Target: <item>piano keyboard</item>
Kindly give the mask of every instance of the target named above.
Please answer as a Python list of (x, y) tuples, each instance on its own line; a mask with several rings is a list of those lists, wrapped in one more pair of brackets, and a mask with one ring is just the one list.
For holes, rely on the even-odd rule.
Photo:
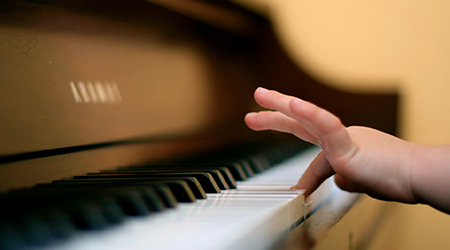
[[(304, 216), (304, 197), (301, 190), (290, 190), (320, 149), (314, 147), (302, 151), (263, 172), (258, 167), (224, 168), (206, 171), (207, 167), (201, 164), (184, 174), (168, 164), (156, 165), (152, 167), (139, 166), (120, 168), (116, 171), (105, 171), (67, 180), (56, 181), (52, 184), (37, 185), (29, 195), (30, 190), (18, 190), (11, 198), (0, 197), (2, 223), (0, 225), (0, 249), (70, 250), (105, 249), (266, 249), (281, 236), (301, 222)], [(39, 214), (35, 214), (33, 209), (22, 207), (31, 205), (41, 208)], [(8, 213), (19, 214), (26, 219), (9, 218)], [(31, 203), (22, 201), (18, 198), (38, 199)], [(162, 172), (155, 172), (159, 167), (166, 169)], [(261, 164), (260, 168), (267, 168), (266, 164)], [(73, 203), (69, 197), (79, 201)], [(62, 206), (54, 200), (61, 200)], [(15, 205), (19, 211), (13, 211)], [(46, 201), (51, 204), (43, 206)]]

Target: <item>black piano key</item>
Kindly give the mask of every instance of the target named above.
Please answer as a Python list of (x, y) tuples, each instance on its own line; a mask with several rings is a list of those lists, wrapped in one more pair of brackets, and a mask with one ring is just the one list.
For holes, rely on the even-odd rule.
[(25, 241), (27, 245), (34, 245), (41, 246), (52, 243), (54, 240), (50, 229), (47, 223), (37, 214), (33, 211), (29, 211), (26, 213), (21, 215), (18, 221), (17, 226), (18, 230), (22, 237)]
[(97, 230), (105, 228), (108, 224), (107, 220), (104, 215), (99, 205), (91, 201), (85, 200), (72, 200), (74, 201), (69, 201), (64, 204), (64, 208), (68, 211), (71, 218), (76, 227), (81, 229), (88, 230)]
[(255, 173), (260, 173), (264, 171), (264, 170), (261, 166), (256, 164), (252, 164), (247, 158), (248, 157), (255, 154), (252, 144), (252, 146), (245, 145), (247, 146), (238, 146), (222, 150), (199, 157), (192, 160), (195, 161), (200, 162), (208, 164), (226, 164), (239, 165), (242, 169), (248, 178), (255, 176)]
[(261, 154), (256, 154), (258, 155), (252, 155), (246, 158), (249, 163), (252, 167), (256, 173), (261, 173), (265, 171), (271, 167), (270, 164), (270, 163), (265, 156)]
[[(166, 183), (150, 182), (143, 182), (139, 183), (133, 182), (134, 183), (120, 182), (103, 182), (103, 184), (94, 181), (89, 183), (95, 185), (100, 184), (100, 186), (117, 187), (134, 187), (139, 189), (145, 196), (145, 200), (150, 208), (154, 211), (157, 212), (165, 210), (167, 208), (173, 208), (177, 207), (178, 203), (176, 198), (173, 193), (169, 187)], [(190, 189), (186, 184), (185, 188)], [(84, 186), (86, 183), (81, 184)], [(195, 197), (192, 198), (195, 200)]]
[(121, 167), (116, 170), (144, 170), (148, 169), (153, 170), (158, 170), (162, 169), (167, 170), (192, 171), (196, 171), (215, 170), (219, 171), (222, 177), (224, 182), (226, 182), (229, 188), (234, 189), (237, 187), (236, 181), (228, 168), (224, 167), (199, 166), (195, 165), (191, 165), (180, 163), (172, 163), (166, 162), (168, 163), (157, 163), (141, 165)]
[(54, 239), (66, 239), (75, 233), (76, 229), (73, 223), (67, 214), (59, 208), (53, 205), (46, 207), (39, 206), (39, 204), (31, 204), (22, 203), (18, 204), (10, 203), (10, 207), (2, 206), (2, 212), (9, 212), (5, 215), (9, 217), (4, 220), (0, 219), (4, 221), (8, 220), (11, 223), (15, 225), (18, 233), (20, 233), (20, 238), (30, 245), (44, 245), (54, 241)]
[(233, 162), (230, 163), (232, 163), (241, 165), (243, 170), (248, 177), (252, 177), (255, 176), (255, 173), (252, 168), (248, 161), (244, 159), (240, 159)]
[[(99, 199), (105, 199), (110, 198), (108, 202), (104, 201), (101, 205), (108, 205), (105, 207), (101, 206), (103, 212), (108, 211), (108, 215), (115, 211), (112, 205), (113, 199), (118, 202), (125, 211), (124, 212), (129, 215), (145, 215), (153, 211), (154, 207), (157, 207), (159, 212), (165, 207), (157, 195), (155, 190), (149, 187), (110, 187), (104, 186), (88, 187), (79, 185), (77, 186), (71, 186), (67, 185), (60, 187), (56, 190), (49, 185), (39, 185), (35, 187), (40, 191), (50, 193), (54, 193), (54, 195), (63, 195), (74, 198), (94, 199), (98, 204)], [(162, 204), (155, 205), (155, 203), (160, 203)]]
[(73, 224), (69, 216), (60, 208), (55, 205), (51, 205), (42, 209), (39, 213), (47, 224), (51, 232), (52, 236), (56, 239), (66, 239), (75, 234), (76, 229)]
[(153, 184), (153, 189), (154, 187), (156, 191), (160, 198), (167, 208), (174, 208), (178, 206), (178, 203), (173, 193), (166, 184)]
[[(167, 185), (170, 189), (171, 192), (175, 197), (178, 202), (194, 202), (198, 199), (202, 199), (206, 198), (206, 195), (202, 189), (200, 185), (196, 179), (192, 178), (165, 178), (162, 181), (161, 178), (127, 178), (87, 178), (85, 179), (79, 178), (75, 179), (57, 180), (52, 182), (52, 185), (87, 185), (91, 186), (95, 185), (120, 186), (127, 186), (142, 185), (146, 186), (159, 185)], [(168, 205), (168, 207), (174, 207), (173, 202), (169, 201), (173, 205)], [(168, 200), (172, 200), (172, 198), (168, 198)]]
[(230, 189), (227, 182), (225, 180), (220, 171), (213, 169), (199, 171), (201, 170), (189, 170), (185, 169), (180, 171), (181, 170), (167, 169), (162, 168), (158, 169), (151, 169), (147, 168), (143, 169), (138, 169), (134, 168), (132, 169), (126, 169), (110, 170), (106, 170), (99, 172), (102, 173), (110, 173), (119, 171), (128, 174), (137, 174), (166, 173), (174, 173), (172, 174), (178, 173), (182, 174), (187, 173), (207, 173), (211, 175), (216, 183), (219, 189), (224, 190)]
[[(234, 180), (241, 181), (247, 180), (249, 178), (243, 169), (243, 168), (240, 164), (231, 162), (194, 162), (196, 163), (188, 162), (175, 162), (173, 163), (166, 163), (169, 164), (174, 164), (174, 166), (178, 165), (178, 164), (183, 167), (191, 167), (196, 168), (196, 167), (200, 168), (200, 170), (203, 168), (226, 168), (232, 175)], [(149, 164), (150, 167), (153, 164)], [(160, 164), (162, 163), (156, 163), (158, 164), (156, 165)]]
[[(14, 196), (22, 196), (13, 198), (28, 199), (20, 202), (12, 202), (10, 209), (12, 209), (16, 206), (23, 206), (20, 210), (14, 213), (19, 217), (28, 223), (36, 223), (46, 217), (45, 213), (37, 220), (28, 220), (30, 212), (35, 213), (45, 209), (48, 206), (58, 204), (59, 208), (66, 213), (74, 227), (81, 229), (100, 229), (105, 227), (108, 223), (103, 213), (103, 210), (100, 205), (93, 201), (88, 199), (80, 199), (76, 197), (73, 199), (69, 199), (70, 196), (64, 199), (55, 196), (53, 201), (52, 199), (52, 195), (39, 195), (39, 193), (32, 189), (32, 192), (27, 192), (24, 196), (23, 192), (21, 195), (14, 194)], [(36, 228), (35, 230), (31, 230), (31, 232), (35, 231), (44, 232), (43, 229)], [(48, 227), (52, 225), (52, 222), (45, 225)], [(46, 237), (40, 236), (43, 240)], [(49, 229), (50, 233), (53, 230)], [(38, 242), (34, 243), (38, 245)], [(35, 227), (31, 224), (29, 225)]]
[(28, 249), (26, 243), (21, 235), (14, 226), (13, 226), (8, 223), (2, 222), (0, 222), (0, 250), (23, 250)]
[[(124, 213), (131, 215), (144, 215), (150, 212), (144, 200), (149, 196), (136, 189), (126, 188), (92, 188), (68, 186), (55, 188), (48, 185), (39, 185), (30, 189), (13, 191), (9, 193), (9, 200), (13, 202), (13, 205), (19, 205), (23, 207), (35, 207), (37, 208), (57, 204), (68, 213), (75, 226), (82, 229), (97, 229), (102, 228), (109, 223), (116, 223), (121, 221), (123, 216), (117, 209), (118, 204)], [(89, 211), (96, 212), (88, 216)]]
[(124, 221), (126, 216), (124, 212), (116, 200), (109, 197), (102, 197), (96, 200), (96, 202), (102, 207), (104, 216), (109, 223), (116, 224), (122, 223)]
[[(217, 185), (213, 178), (210, 174), (206, 173), (197, 172), (187, 173), (140, 173), (142, 174), (136, 173), (130, 173), (126, 174), (120, 171), (111, 171), (106, 173), (91, 173), (81, 178), (89, 178), (89, 176), (93, 176), (90, 178), (97, 178), (103, 176), (106, 178), (110, 177), (117, 178), (148, 178), (146, 177), (155, 178), (162, 178), (169, 177), (173, 178), (184, 177), (189, 177), (197, 179), (203, 189), (205, 193), (220, 193), (220, 190)], [(80, 178), (80, 176), (75, 176), (74, 179)]]
[(252, 176), (247, 175), (246, 171), (244, 170), (243, 166), (238, 163), (234, 162), (210, 162), (206, 163), (198, 163), (198, 165), (212, 166), (216, 166), (225, 167), (230, 171), (233, 176), (234, 179), (238, 181), (243, 181), (247, 180), (247, 179)]
[(149, 208), (146, 203), (142, 197), (142, 195), (136, 192), (129, 192), (131, 193), (124, 194), (118, 197), (118, 203), (119, 203), (121, 207), (127, 215), (138, 216), (148, 215), (150, 212)]
[(207, 164), (221, 165), (222, 164), (228, 166), (239, 167), (246, 177), (245, 179), (251, 178), (252, 177), (256, 175), (256, 173), (258, 173), (263, 172), (256, 169), (253, 169), (249, 162), (245, 159), (233, 159), (231, 160), (221, 160), (217, 161), (207, 162)]
[(286, 143), (278, 145), (263, 150), (263, 151), (260, 152), (263, 153), (269, 162), (272, 166), (281, 162), (308, 148), (311, 144), (307, 143), (300, 142), (295, 142), (293, 143)]
[(210, 161), (211, 162), (219, 162), (235, 164), (240, 165), (242, 169), (247, 176), (249, 178), (254, 176), (259, 173), (261, 173), (265, 171), (264, 167), (258, 162), (252, 161), (249, 159), (252, 155), (240, 153), (230, 153), (223, 155), (218, 155), (211, 159), (206, 161), (206, 162)]
[(151, 210), (155, 212), (159, 212), (165, 210), (166, 208), (165, 204), (153, 188), (145, 187), (140, 188), (142, 189), (141, 192), (145, 195), (144, 198), (148, 206)]
[[(145, 215), (151, 212), (156, 212), (163, 211), (166, 207), (163, 202), (161, 198), (157, 194), (156, 190), (151, 187), (145, 186), (140, 186), (104, 187), (98, 186), (94, 188), (92, 186), (86, 190), (86, 187), (81, 186), (73, 187), (68, 188), (76, 188), (88, 192), (92, 192), (102, 198), (106, 197), (108, 195), (113, 195), (113, 197), (117, 199), (119, 204), (122, 204), (127, 207), (125, 212), (130, 211), (132, 212), (127, 215)], [(131, 208), (133, 210), (128, 210)]]
[[(165, 208), (173, 208), (177, 206), (177, 201), (174, 195), (171, 191), (168, 186), (163, 183), (149, 183), (141, 185), (144, 187), (146, 186), (152, 188), (153, 192), (152, 196), (156, 196), (151, 199), (147, 197), (147, 201), (154, 211), (161, 211)], [(120, 183), (111, 183), (109, 184), (105, 182), (100, 183), (93, 180), (84, 183), (82, 182), (72, 181), (72, 179), (67, 180), (57, 180), (52, 183), (40, 184), (35, 187), (40, 188), (44, 187), (51, 188), (57, 188), (58, 185), (66, 188), (72, 185), (75, 187), (91, 188), (94, 189), (95, 187), (112, 188), (125, 187), (138, 186), (136, 185), (131, 185), (124, 182)], [(156, 199), (158, 201), (152, 201)], [(149, 194), (145, 194), (148, 196)], [(160, 203), (162, 204), (155, 204)]]

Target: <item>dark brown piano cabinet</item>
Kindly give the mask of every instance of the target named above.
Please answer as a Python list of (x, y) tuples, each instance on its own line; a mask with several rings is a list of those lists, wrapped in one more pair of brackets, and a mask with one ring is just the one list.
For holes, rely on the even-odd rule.
[[(397, 106), (398, 96), (393, 94), (359, 94), (342, 92), (326, 86), (309, 76), (289, 59), (274, 34), (270, 20), (228, 1), (211, 0), (207, 1), (179, 0), (164, 1), (122, 0), (73, 1), (69, 0), (7, 0), (0, 3), (0, 188), (4, 192), (93, 172), (152, 161), (164, 161), (189, 157), (233, 145), (272, 145), (295, 141), (293, 137), (270, 132), (252, 132), (242, 123), (245, 113), (257, 109), (251, 95), (257, 86), (262, 86), (297, 96), (322, 106), (339, 116), (346, 125), (368, 125), (392, 134), (396, 133)], [(312, 219), (322, 214), (328, 229), (357, 201), (355, 197), (340, 193), (332, 197), (308, 217)], [(331, 218), (325, 216), (335, 203), (334, 199), (349, 201), (333, 212)], [(304, 238), (299, 244), (309, 248), (311, 242)], [(305, 235), (304, 223), (293, 230), (304, 230), (300, 235)], [(155, 186), (155, 192), (165, 192), (163, 187)]]

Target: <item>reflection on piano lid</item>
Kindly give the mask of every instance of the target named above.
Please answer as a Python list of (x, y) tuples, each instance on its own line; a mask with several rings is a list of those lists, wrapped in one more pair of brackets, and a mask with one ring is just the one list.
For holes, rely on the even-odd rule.
[[(246, 112), (256, 109), (252, 96), (253, 90), (260, 85), (295, 95), (318, 104), (337, 114), (345, 124), (367, 125), (395, 134), (397, 96), (344, 93), (318, 83), (291, 62), (272, 31), (270, 21), (229, 2), (216, 0), (202, 1), (183, 0), (159, 1), (130, 0), (126, 1), (86, 0), (8, 0), (0, 2), (0, 192), (0, 240), (2, 248), (63, 249), (124, 249), (135, 243), (137, 248), (159, 247), (163, 248), (180, 244), (196, 249), (241, 248), (261, 249), (269, 247), (283, 233), (302, 222), (304, 215), (302, 194), (287, 188), (294, 184), (317, 152), (316, 148), (301, 153), (299, 160), (278, 161), (294, 154), (300, 150), (275, 149), (269, 158), (258, 151), (268, 145), (273, 148), (294, 138), (277, 134), (251, 132), (244, 126), (243, 117)], [(312, 212), (334, 193), (334, 185), (327, 183), (313, 196)], [(233, 161), (223, 162), (225, 153), (209, 155), (206, 160), (185, 161), (193, 156), (228, 147), (234, 148)], [(204, 235), (193, 238), (199, 231)], [(242, 153), (252, 151), (251, 157)]]

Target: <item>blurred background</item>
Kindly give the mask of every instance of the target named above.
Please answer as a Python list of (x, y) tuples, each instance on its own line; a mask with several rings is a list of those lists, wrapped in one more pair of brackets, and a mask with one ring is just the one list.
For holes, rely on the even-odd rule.
[[(325, 84), (346, 91), (355, 92), (400, 93), (399, 136), (410, 141), (428, 144), (444, 144), (450, 142), (450, 2), (439, 0), (344, 0), (340, 1), (326, 0), (234, 0), (268, 17), (272, 20), (281, 42), (296, 63)], [(376, 233), (376, 238), (370, 249), (448, 249), (450, 245), (450, 216), (423, 205), (406, 205), (394, 203), (389, 205), (389, 218), (383, 221), (382, 230)]]

